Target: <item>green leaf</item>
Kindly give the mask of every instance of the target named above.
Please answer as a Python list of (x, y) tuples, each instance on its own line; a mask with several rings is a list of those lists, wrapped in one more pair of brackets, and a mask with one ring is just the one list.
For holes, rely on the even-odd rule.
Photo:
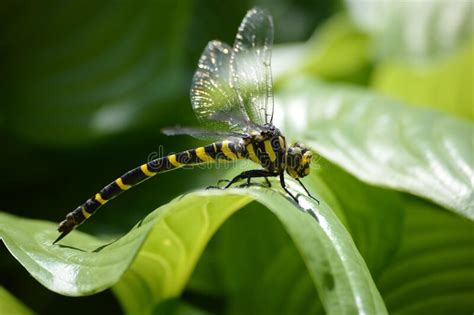
[[(316, 223), (312, 217), (299, 211), (292, 204), (280, 195), (265, 189), (249, 189), (244, 191), (235, 189), (232, 193), (252, 196), (275, 214), (289, 234), (303, 259), (311, 277), (317, 288), (323, 304), (329, 313), (335, 313), (354, 312), (363, 309), (371, 310), (376, 313), (384, 312), (384, 306), (379, 299), (376, 288), (371, 285), (370, 275), (348, 234), (340, 223), (336, 224), (337, 218), (324, 204), (315, 211), (320, 223)], [(183, 220), (192, 220), (190, 213), (196, 208), (182, 209), (179, 220), (165, 221), (168, 227), (154, 230), (150, 235), (142, 250), (133, 264), (122, 280), (115, 288), (115, 292), (125, 300), (131, 300), (135, 302), (132, 306), (124, 305), (127, 310), (133, 313), (139, 313), (146, 311), (145, 307), (162, 298), (172, 296), (181, 290), (189, 274), (181, 274), (184, 268), (183, 264), (165, 264), (157, 269), (157, 263), (163, 260), (162, 253), (163, 244), (168, 238), (166, 230), (174, 231), (181, 228), (186, 231), (194, 229), (192, 224), (183, 224)], [(212, 211), (221, 212), (222, 203), (213, 203), (211, 198), (206, 208), (210, 209), (202, 215), (211, 217)], [(149, 287), (149, 292), (156, 292), (154, 296), (146, 295), (130, 287), (138, 283)], [(194, 258), (198, 255), (186, 253), (187, 243), (181, 241), (179, 256)], [(208, 192), (199, 194), (203, 196), (213, 196), (222, 192)], [(168, 291), (166, 286), (158, 286), (163, 283), (174, 283)], [(201, 224), (195, 224), (195, 229), (203, 228)], [(176, 247), (170, 251), (176, 257)], [(123, 298), (133, 295), (133, 299)], [(213, 228), (205, 223), (204, 227)], [(179, 281), (172, 281), (176, 276)], [(362, 301), (358, 306), (357, 300)], [(348, 296), (348, 291), (353, 293)], [(193, 267), (196, 261), (192, 261)]]
[(368, 185), (358, 180), (335, 165), (325, 160), (320, 160), (317, 174), (333, 193), (344, 213), (353, 239), (370, 270), (374, 280), (391, 260), (400, 243), (404, 214), (403, 210), (404, 206), (398, 192)]
[(303, 71), (331, 80), (342, 80), (360, 82), (364, 82), (365, 78), (364, 74), (368, 72), (370, 61), (370, 41), (367, 35), (357, 28), (354, 23), (350, 21), (346, 15), (336, 15), (330, 19), (318, 29), (310, 40), (304, 44), (308, 54), (300, 60), (303, 62)]
[[(331, 163), (321, 160), (316, 173), (326, 184), (346, 214), (352, 237), (368, 266), (386, 301), (389, 313), (416, 314), (445, 314), (450, 308), (461, 314), (473, 308), (472, 296), (473, 286), (471, 266), (473, 259), (474, 238), (472, 232), (474, 223), (414, 197), (364, 184)], [(262, 304), (270, 313), (287, 314), (317, 314), (317, 301), (310, 298), (311, 288), (307, 287), (305, 275), (301, 273), (301, 267), (292, 247), (279, 232), (277, 220), (264, 213), (264, 209), (253, 207), (239, 212), (223, 225), (213, 240), (212, 252), (205, 251), (211, 258), (201, 262), (196, 271), (212, 269), (214, 275), (207, 279), (210, 283), (217, 283), (217, 291), (208, 290), (209, 283), (205, 286), (188, 286), (189, 292), (218, 292), (235, 311), (225, 314), (243, 314), (262, 313)], [(305, 183), (317, 190), (312, 183), (315, 176), (311, 176), (309, 183), (305, 178)], [(265, 226), (265, 233), (261, 233), (261, 226)], [(201, 273), (199, 281), (203, 283)], [(245, 263), (252, 260), (251, 265)], [(305, 308), (299, 309), (302, 304)]]
[(3, 287), (0, 285), (0, 314), (7, 314), (24, 315), (35, 314), (31, 310), (20, 301)]
[(474, 33), (473, 23), (474, 11), (471, 1), (454, 1), (426, 0), (421, 2), (405, 1), (366, 1), (346, 0), (350, 14), (358, 25), (372, 35), (379, 56), (384, 58), (389, 57), (406, 60), (410, 62), (423, 62), (429, 59), (447, 55), (454, 51), (467, 39), (471, 39)]
[(285, 121), (276, 123), (288, 134), (304, 142), (323, 156), (366, 182), (409, 192), (429, 199), (466, 217), (474, 219), (474, 193), (472, 183), (474, 176), (474, 154), (471, 140), (474, 134), (474, 125), (467, 121), (448, 116), (433, 110), (411, 107), (361, 88), (346, 86), (326, 85), (309, 78), (296, 78), (285, 86), (278, 94), (277, 104), (282, 104), (277, 116), (283, 117)]
[(188, 292), (209, 295), (225, 302), (225, 308), (215, 309), (212, 313), (239, 314), (316, 314), (317, 309), (322, 311), (322, 304), (318, 297), (314, 284), (296, 247), (278, 219), (262, 205), (257, 203), (252, 203), (234, 215), (224, 223), (211, 241), (194, 272), (186, 288)]
[(10, 252), (28, 271), (31, 275), (43, 285), (53, 291), (64, 295), (75, 296), (92, 294), (104, 290), (119, 280), (120, 276), (126, 269), (133, 259), (136, 252), (146, 236), (146, 231), (150, 229), (151, 225), (149, 221), (144, 223), (141, 228), (134, 229), (120, 240), (109, 245), (81, 232), (75, 232), (59, 245), (52, 245), (52, 241), (57, 234), (56, 230), (57, 224), (50, 222), (21, 218), (5, 213), (0, 213), (0, 236)]
[(404, 101), (417, 105), (436, 108), (463, 117), (474, 120), (474, 99), (472, 91), (472, 86), (474, 86), (474, 63), (473, 59), (474, 53), (474, 42), (471, 43), (455, 54), (446, 59), (426, 64), (421, 64), (415, 65), (401, 62), (385, 61), (377, 66), (372, 78), (372, 85), (376, 90)]
[[(319, 222), (296, 206), (278, 192), (257, 187), (250, 189), (235, 189), (224, 191), (204, 191), (187, 194), (154, 211), (126, 235), (115, 242), (104, 244), (89, 236), (74, 231), (59, 247), (51, 244), (56, 234), (52, 223), (22, 219), (6, 214), (1, 214), (0, 235), (11, 252), (35, 278), (50, 289), (63, 294), (76, 295), (90, 294), (104, 289), (121, 279), (114, 289), (126, 311), (132, 313), (152, 312), (150, 308), (163, 299), (177, 296), (186, 284), (190, 274), (211, 236), (227, 217), (254, 198), (268, 208), (280, 221), (294, 243), (324, 306), (327, 313), (386, 313), (385, 308), (364, 262), (346, 230), (334, 214), (322, 200), (320, 207), (305, 198), (299, 199), (305, 208), (311, 207)], [(290, 183), (291, 189), (298, 190), (294, 183)]]
[[(138, 314), (145, 312), (150, 312), (150, 308), (162, 300), (177, 296), (183, 289), (189, 276), (207, 243), (216, 230), (230, 215), (249, 202), (250, 199), (236, 195), (205, 197), (211, 193), (198, 193), (186, 195), (165, 206), (170, 206), (171, 213), (160, 220), (155, 220), (155, 226), (151, 231), (133, 263), (122, 277), (120, 282), (114, 286), (114, 290), (126, 312)], [(228, 207), (222, 207), (223, 203)]]
[(474, 273), (473, 269), (474, 251), (473, 222), (447, 212), (424, 201), (413, 198), (406, 198), (405, 220), (400, 248), (376, 282), (390, 313), (403, 314), (470, 314), (474, 308)]
[[(304, 263), (297, 254), (297, 250), (282, 227), (280, 222), (260, 205), (252, 204), (234, 215), (220, 228), (203, 255), (187, 286), (188, 292), (215, 297), (226, 302), (226, 314), (261, 314), (264, 306), (268, 314), (316, 314), (322, 307), (321, 302), (314, 298), (314, 290), (311, 286), (311, 279), (304, 270)], [(398, 248), (401, 236), (403, 220), (403, 206), (401, 202), (400, 193), (370, 186), (359, 181), (339, 168), (325, 160), (319, 160), (313, 167), (310, 175), (302, 180), (310, 191), (318, 193), (323, 201), (330, 200), (331, 208), (344, 223), (375, 280), (391, 259)], [(221, 309), (213, 313), (224, 313)]]
[(273, 69), (275, 81), (277, 85), (286, 80), (292, 80), (295, 74), (301, 75), (302, 73), (330, 80), (340, 80), (361, 83), (365, 83), (368, 77), (370, 65), (370, 41), (368, 36), (361, 31), (344, 15), (336, 15), (330, 19), (317, 29), (311, 39), (303, 44), (281, 45), (276, 46), (273, 52)]
[(53, 3), (19, 4), (11, 7), (12, 12), (5, 19), (4, 46), (8, 57), (4, 72), (9, 79), (5, 90), (7, 99), (1, 109), (5, 127), (28, 140), (55, 146), (71, 146), (78, 143), (84, 144), (142, 123), (159, 109), (159, 118), (163, 116), (163, 106), (155, 106), (159, 103), (163, 104), (177, 97), (183, 77), (182, 65), (184, 33), (190, 18), (190, 0), (167, 4), (157, 1), (147, 1), (143, 3), (120, 3), (78, 2), (59, 5)]

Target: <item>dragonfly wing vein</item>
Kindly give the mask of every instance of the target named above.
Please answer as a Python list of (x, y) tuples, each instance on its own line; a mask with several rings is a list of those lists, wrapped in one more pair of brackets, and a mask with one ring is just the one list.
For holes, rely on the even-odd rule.
[(251, 120), (258, 124), (272, 123), (274, 107), (274, 102), (272, 88), (271, 61), (271, 53), (273, 42), (273, 23), (271, 15), (265, 9), (255, 8), (247, 13), (240, 26), (234, 43), (231, 61), (231, 83), (238, 92), (239, 101), (243, 103), (248, 114)]
[[(245, 110), (240, 104), (237, 92), (230, 84), (230, 64), (232, 48), (228, 45), (219, 41), (210, 41), (199, 59), (198, 69), (193, 76), (191, 91), (191, 100), (194, 111), (199, 121), (209, 129), (238, 131), (245, 130), (250, 122), (249, 116)], [(225, 113), (227, 117), (236, 117), (233, 121), (229, 119), (223, 120), (219, 120), (212, 117), (219, 113)]]

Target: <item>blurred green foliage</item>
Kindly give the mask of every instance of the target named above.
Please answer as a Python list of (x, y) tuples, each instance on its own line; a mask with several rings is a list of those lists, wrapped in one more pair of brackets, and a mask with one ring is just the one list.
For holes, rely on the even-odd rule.
[[(137, 2), (55, 1), (4, 1), (0, 6), (0, 47), (2, 67), (0, 117), (2, 152), (0, 156), (0, 209), (20, 216), (56, 221), (110, 180), (141, 163), (162, 144), (170, 152), (195, 146), (198, 142), (189, 138), (168, 138), (160, 135), (160, 128), (176, 124), (191, 125), (196, 123), (189, 101), (189, 84), (200, 54), (208, 41), (217, 38), (232, 44), (237, 28), (246, 11), (256, 4), (268, 8), (274, 18), (276, 43), (286, 43), (275, 48), (274, 69), (277, 91), (287, 91), (286, 98), (299, 96), (301, 90), (288, 88), (297, 77), (327, 81), (332, 89), (345, 89), (335, 83), (354, 84), (383, 93), (412, 105), (439, 110), (441, 115), (461, 117), (465, 140), (472, 140), (473, 98), (472, 34), (473, 8), (469, 1), (429, 1), (412, 5), (412, 1), (399, 4), (347, 1), (349, 5), (327, 1), (217, 1), (150, 1)], [(403, 193), (362, 183), (365, 178), (339, 160), (332, 159), (338, 166), (322, 159), (319, 175), (311, 178), (312, 184), (345, 224), (367, 265), (389, 311), (410, 314), (423, 312), (472, 311), (473, 276), (472, 271), (472, 222), (452, 214), (428, 201)], [(259, 205), (253, 203), (224, 223), (206, 249), (181, 298), (159, 304), (154, 312), (167, 314), (202, 313), (261, 313), (263, 304), (269, 313), (277, 312), (319, 314), (323, 308), (294, 245), (279, 222)], [(168, 172), (120, 197), (81, 229), (108, 239), (125, 233), (149, 212), (184, 192), (214, 183), (222, 171), (197, 170)], [(37, 313), (49, 313), (120, 312), (119, 305), (111, 291), (84, 298), (68, 298), (49, 291), (32, 279), (2, 245), (0, 284)], [(453, 164), (448, 169), (464, 180), (469, 180), (459, 169), (472, 169), (472, 157), (469, 165)], [(359, 118), (354, 114), (339, 122), (332, 122), (336, 130)], [(0, 302), (16, 301), (2, 288)], [(422, 196), (434, 200), (434, 190), (426, 189)], [(369, 182), (387, 187), (387, 179), (382, 175), (382, 180)], [(328, 90), (312, 85), (304, 91)], [(465, 205), (468, 218), (472, 211), (472, 203)], [(448, 198), (448, 208), (457, 202)], [(366, 162), (367, 171), (374, 166)], [(429, 182), (436, 186), (437, 178)]]
[[(320, 21), (329, 16), (333, 5), (328, 1), (273, 1), (266, 3), (243, 1), (225, 3), (221, 1), (115, 1), (105, 3), (81, 0), (72, 2), (52, 1), (35, 2), (25, 1), (3, 1), (0, 7), (0, 43), (2, 71), (0, 118), (2, 153), (0, 157), (0, 181), (1, 209), (18, 215), (57, 221), (75, 205), (118, 175), (141, 163), (162, 144), (169, 152), (196, 146), (196, 141), (191, 138), (171, 138), (160, 135), (160, 128), (176, 124), (187, 125), (197, 124), (189, 100), (189, 86), (198, 59), (207, 42), (215, 37), (232, 43), (239, 24), (246, 11), (258, 3), (272, 10), (276, 24), (276, 41), (299, 41), (308, 38)], [(137, 188), (83, 229), (104, 236), (125, 232), (152, 209), (193, 188), (213, 183), (215, 179), (198, 179), (209, 176), (207, 171), (195, 171), (164, 174), (159, 180)], [(115, 303), (108, 292), (88, 299), (88, 303), (54, 294), (34, 285), (18, 264), (2, 254), (0, 283), (40, 313), (54, 313), (55, 309), (68, 305), (70, 312), (82, 313)]]

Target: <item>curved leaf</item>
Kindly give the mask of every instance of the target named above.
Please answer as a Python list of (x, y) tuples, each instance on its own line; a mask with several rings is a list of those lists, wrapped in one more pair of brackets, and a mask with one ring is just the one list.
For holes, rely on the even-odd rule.
[(292, 80), (294, 75), (307, 74), (333, 81), (339, 80), (360, 83), (366, 82), (367, 80), (370, 68), (370, 44), (369, 37), (357, 28), (351, 20), (345, 15), (341, 14), (332, 17), (316, 30), (312, 37), (305, 44), (288, 44), (276, 46), (272, 54), (273, 61), (272, 65), (275, 81)]
[[(312, 38), (305, 43), (306, 55), (299, 59), (301, 64), (300, 66), (302, 73), (310, 74), (333, 81), (339, 80), (360, 83), (366, 82), (370, 68), (371, 57), (370, 52), (371, 44), (369, 36), (365, 34), (345, 15), (340, 14), (331, 18), (320, 27), (316, 31)], [(291, 62), (294, 68), (295, 61), (294, 58)]]
[(368, 185), (358, 180), (338, 167), (325, 160), (321, 160), (317, 174), (326, 184), (333, 193), (344, 211), (352, 237), (359, 251), (363, 257), (374, 279), (377, 279), (379, 274), (392, 259), (394, 252), (398, 249), (402, 232), (404, 214), (401, 193)]
[(433, 110), (406, 106), (401, 103), (360, 88), (345, 86), (329, 86), (307, 78), (295, 79), (280, 90), (278, 103), (283, 104), (279, 110), (288, 114), (279, 114), (287, 120), (281, 123), (287, 133), (296, 134), (301, 141), (314, 148), (324, 157), (341, 166), (360, 179), (369, 183), (389, 187), (408, 192), (427, 198), (464, 216), (474, 219), (474, 168), (473, 164), (474, 156), (471, 140), (474, 134), (474, 125), (467, 121), (448, 116)]
[(407, 197), (405, 215), (405, 221), (400, 248), (387, 267), (376, 281), (390, 312), (398, 314), (469, 314), (474, 308), (474, 273), (472, 268), (474, 259), (474, 252), (473, 223), (463, 218), (456, 216), (426, 202)]
[[(317, 288), (323, 304), (327, 312), (336, 314), (356, 312), (364, 310), (369, 312), (380, 313), (385, 312), (376, 288), (371, 284), (370, 275), (344, 227), (338, 222), (337, 218), (324, 204), (313, 211), (320, 221), (318, 225), (312, 217), (299, 211), (293, 204), (279, 194), (265, 189), (249, 189), (247, 190), (232, 190), (232, 194), (251, 196), (264, 205), (277, 216), (293, 240), (308, 269), (310, 275)], [(125, 305), (125, 309), (133, 313), (139, 313), (146, 312), (147, 305), (152, 305), (161, 299), (175, 295), (182, 289), (190, 273), (183, 273), (185, 266), (175, 262), (171, 265), (160, 263), (161, 268), (157, 268), (157, 263), (163, 260), (162, 249), (169, 239), (171, 232), (171, 241), (180, 243), (179, 248), (180, 253), (176, 254), (176, 248), (169, 251), (175, 255), (197, 259), (195, 252), (187, 253), (189, 239), (178, 241), (175, 230), (179, 229), (189, 230), (193, 225), (186, 224), (182, 225), (182, 220), (191, 220), (189, 213), (195, 209), (181, 209), (179, 220), (165, 221), (166, 228), (157, 228), (151, 234), (137, 258), (120, 283), (115, 287), (115, 291), (119, 296), (134, 295), (132, 299), (121, 299), (135, 301), (133, 306)], [(221, 213), (222, 203), (212, 203), (213, 198), (209, 198), (205, 213), (200, 216), (212, 218), (214, 212)], [(195, 196), (208, 197), (215, 197), (223, 192), (207, 192), (187, 195), (183, 199)], [(155, 292), (153, 296), (132, 289), (137, 284), (144, 284), (149, 288), (147, 292)], [(168, 290), (165, 284), (173, 281), (173, 286)], [(193, 229), (201, 229), (203, 225), (197, 224)], [(203, 227), (213, 228), (212, 223)], [(192, 261), (190, 266), (194, 266), (197, 261)], [(202, 230), (201, 235), (206, 233)]]
[(465, 118), (474, 119), (474, 96), (472, 92), (472, 87), (474, 84), (474, 62), (473, 58), (474, 52), (474, 40), (457, 53), (450, 57), (442, 61), (419, 65), (411, 65), (406, 63), (387, 61), (378, 65), (372, 78), (372, 85), (376, 90), (404, 101), (417, 105), (436, 108)]
[[(261, 314), (265, 308), (269, 314), (319, 314), (318, 310), (322, 307), (321, 302), (314, 298), (311, 278), (304, 270), (304, 263), (297, 253), (296, 249), (278, 220), (262, 206), (258, 204), (252, 204), (237, 213), (221, 227), (205, 251), (186, 288), (188, 292), (202, 296), (211, 296), (210, 305), (220, 305), (212, 301), (226, 301), (225, 314)], [(322, 159), (313, 161), (311, 175), (302, 180), (310, 191), (315, 192), (330, 205), (331, 209), (345, 225), (375, 280), (391, 260), (399, 245), (402, 232), (404, 207), (400, 197), (401, 193), (370, 186), (356, 179), (328, 161)], [(219, 309), (212, 309), (213, 313), (223, 313), (222, 305)]]
[(151, 228), (150, 222), (145, 222), (140, 229), (134, 229), (119, 241), (108, 245), (95, 238), (80, 232), (73, 233), (60, 245), (52, 245), (53, 238), (57, 234), (56, 230), (57, 224), (50, 222), (20, 218), (6, 213), (0, 213), (0, 236), (11, 253), (28, 271), (31, 275), (47, 288), (58, 293), (71, 296), (86, 295), (96, 293), (109, 287), (120, 278), (120, 274), (124, 272), (133, 259), (134, 255), (146, 236), (146, 231)]
[(293, 241), (306, 266), (326, 311), (333, 314), (350, 313), (374, 313), (381, 314), (386, 312), (384, 305), (361, 256), (344, 227), (324, 202), (317, 206), (304, 198), (300, 199), (305, 208), (311, 207), (319, 223), (310, 215), (302, 211), (278, 192), (267, 189), (252, 188), (221, 191), (206, 191), (187, 194), (154, 211), (126, 235), (113, 243), (104, 244), (89, 236), (76, 232), (64, 241), (62, 246), (54, 246), (50, 244), (56, 235), (53, 224), (44, 222), (22, 219), (6, 214), (1, 214), (0, 233), (7, 247), (34, 277), (50, 289), (63, 294), (82, 295), (105, 289), (121, 278), (121, 280), (114, 288), (126, 310), (133, 313), (151, 312), (150, 308), (161, 300), (178, 295), (182, 289), (210, 237), (226, 218), (254, 198), (267, 207), (279, 219)]
[(366, 1), (346, 0), (350, 14), (358, 25), (373, 35), (376, 46), (380, 55), (404, 59), (411, 62), (418, 61), (424, 61), (430, 58), (446, 55), (457, 49), (460, 43), (471, 38), (474, 33), (474, 9), (471, 1), (454, 1), (432, 0), (419, 2), (407, 1)]
[(303, 314), (317, 314), (322, 313), (323, 308), (315, 287), (302, 258), (294, 244), (278, 219), (260, 203), (252, 203), (236, 213), (228, 220), (222, 226), (210, 242), (186, 286), (186, 291), (206, 297), (211, 296), (217, 309), (209, 309), (214, 314), (279, 314), (284, 315)]
[[(144, 121), (157, 102), (164, 102), (176, 97), (182, 78), (183, 71), (180, 67), (184, 37), (180, 36), (189, 21), (189, 1), (167, 4), (155, 1), (146, 1), (142, 3), (113, 3), (81, 2), (58, 5), (54, 3), (20, 4), (13, 6), (9, 15), (4, 14), (6, 29), (4, 36), (7, 60), (5, 71), (8, 78), (7, 100), (1, 110), (6, 128), (30, 140), (54, 146), (70, 146), (80, 143), (87, 143), (102, 136), (117, 132)], [(163, 106), (158, 106), (160, 113), (159, 117), (163, 116)]]
[[(472, 222), (448, 212), (425, 201), (416, 200), (411, 196), (367, 185), (357, 180), (325, 160), (319, 162), (320, 167), (316, 172), (328, 186), (346, 214), (352, 237), (368, 266), (379, 288), (390, 313), (417, 314), (445, 314), (449, 308), (463, 314), (474, 307), (469, 297), (474, 289), (470, 264), (474, 258), (473, 253)], [(288, 246), (274, 228), (275, 223), (259, 213), (258, 209), (252, 207), (238, 213), (221, 228), (213, 241), (211, 254), (207, 249), (204, 256), (211, 255), (212, 261), (203, 261), (205, 266), (198, 266), (197, 271), (211, 269), (213, 274), (207, 281), (218, 286), (213, 292), (201, 284), (205, 281), (200, 273), (200, 286), (193, 286), (193, 280), (187, 288), (191, 292), (210, 292), (214, 296), (223, 297), (236, 311), (229, 314), (250, 314), (261, 313), (263, 305), (270, 313), (287, 314), (317, 314), (317, 301), (308, 302), (311, 289), (307, 287), (307, 279), (302, 273), (292, 248)], [(265, 226), (265, 233), (261, 234), (261, 226)], [(305, 310), (299, 309), (300, 305), (305, 305)], [(247, 261), (252, 261), (252, 265), (246, 265)], [(308, 186), (313, 186), (311, 180)]]

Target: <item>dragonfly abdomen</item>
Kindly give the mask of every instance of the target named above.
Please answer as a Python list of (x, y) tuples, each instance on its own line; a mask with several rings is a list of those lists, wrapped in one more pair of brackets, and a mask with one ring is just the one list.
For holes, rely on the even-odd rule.
[(184, 151), (155, 159), (136, 168), (131, 170), (107, 185), (81, 205), (71, 212), (66, 215), (66, 219), (60, 223), (58, 230), (62, 233), (55, 242), (61, 239), (77, 226), (81, 224), (99, 209), (103, 205), (123, 192), (153, 176), (159, 173), (172, 170), (187, 165), (192, 165), (222, 161), (236, 160), (245, 158), (242, 145), (238, 142), (226, 141), (221, 141), (197, 148)]

